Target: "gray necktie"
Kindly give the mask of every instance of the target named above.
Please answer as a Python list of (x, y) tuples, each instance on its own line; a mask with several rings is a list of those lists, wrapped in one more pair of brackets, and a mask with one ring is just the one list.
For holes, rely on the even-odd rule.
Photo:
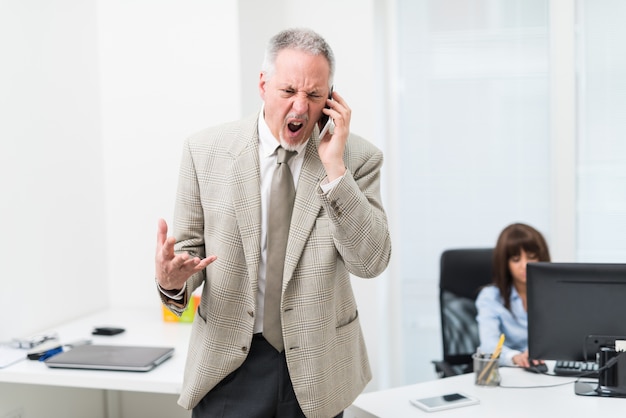
[(280, 310), (282, 287), (282, 281), (289, 229), (295, 197), (295, 189), (291, 171), (287, 163), (291, 157), (295, 155), (296, 151), (287, 151), (280, 146), (277, 150), (277, 165), (272, 179), (270, 193), (267, 230), (267, 261), (263, 334), (266, 340), (280, 352), (284, 347), (280, 314)]

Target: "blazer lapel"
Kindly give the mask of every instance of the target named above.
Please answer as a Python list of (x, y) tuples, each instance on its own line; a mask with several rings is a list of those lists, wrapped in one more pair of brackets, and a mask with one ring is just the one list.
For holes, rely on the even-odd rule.
[(320, 182), (326, 175), (325, 171), (318, 154), (316, 138), (312, 137), (307, 145), (305, 157), (298, 181), (294, 206), (292, 216), (286, 256), (283, 280), (283, 291), (292, 276), (302, 254), (305, 245), (318, 217), (321, 207), (318, 195), (318, 186)]
[(256, 117), (248, 119), (239, 134), (232, 137), (237, 138), (245, 138), (240, 141), (234, 141), (231, 150), (234, 160), (229, 176), (233, 187), (233, 205), (238, 222), (243, 249), (252, 286), (252, 290), (255, 295), (257, 291), (258, 266), (260, 261), (261, 215), (260, 177), (259, 158), (259, 144), (257, 127), (258, 115)]

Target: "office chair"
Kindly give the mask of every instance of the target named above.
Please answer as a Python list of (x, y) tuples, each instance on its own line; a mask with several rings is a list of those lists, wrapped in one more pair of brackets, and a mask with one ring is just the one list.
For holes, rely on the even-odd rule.
[(480, 288), (492, 282), (492, 264), (493, 248), (465, 248), (463, 249), (450, 249), (443, 252), (440, 258), (440, 278), (439, 287), (440, 311), (443, 347), (443, 360), (433, 360), (438, 377), (446, 377), (473, 372), (472, 355), (480, 344), (476, 316), (475, 300), (479, 292)]

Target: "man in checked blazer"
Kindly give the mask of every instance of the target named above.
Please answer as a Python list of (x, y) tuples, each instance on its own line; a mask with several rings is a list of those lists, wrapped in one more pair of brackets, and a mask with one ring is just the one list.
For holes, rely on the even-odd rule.
[[(185, 309), (193, 291), (203, 284), (201, 302), (194, 319), (182, 390), (178, 404), (193, 411), (192, 417), (340, 417), (372, 378), (350, 277), (371, 278), (380, 275), (390, 262), (391, 246), (387, 220), (380, 198), (380, 172), (383, 161), (381, 150), (349, 131), (351, 110), (341, 94), (331, 91), (336, 59), (324, 38), (307, 29), (289, 29), (274, 36), (269, 42), (258, 85), (264, 108), (254, 116), (199, 132), (185, 141), (176, 200), (173, 237), (163, 219), (159, 221), (157, 237), (156, 280), (162, 302), (178, 315)], [(284, 264), (280, 310), (284, 348), (278, 351), (263, 336), (267, 225), (269, 190), (279, 145), (298, 154), (289, 161), (296, 191)], [(318, 122), (323, 115), (330, 116), (336, 127), (321, 138)]]

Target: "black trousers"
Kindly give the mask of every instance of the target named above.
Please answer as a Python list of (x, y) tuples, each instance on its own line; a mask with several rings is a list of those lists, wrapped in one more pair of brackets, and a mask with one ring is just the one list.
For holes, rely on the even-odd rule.
[[(202, 399), (192, 412), (192, 418), (301, 418), (305, 417), (298, 403), (293, 389), (288, 371), (284, 352), (278, 353), (265, 339), (261, 334), (255, 334), (248, 357), (241, 367), (226, 377)], [(342, 418), (343, 412), (336, 417)]]

